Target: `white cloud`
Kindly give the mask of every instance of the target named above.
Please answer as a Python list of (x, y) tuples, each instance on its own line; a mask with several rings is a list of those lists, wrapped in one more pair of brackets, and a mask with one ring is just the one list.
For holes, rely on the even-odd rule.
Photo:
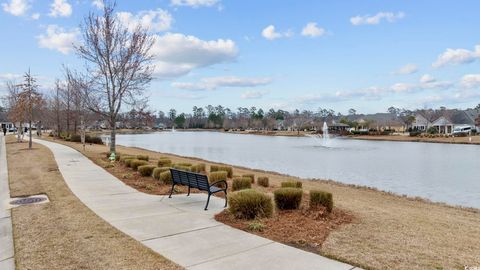
[(0, 81), (8, 81), (17, 80), (23, 77), (23, 75), (21, 74), (7, 73), (3, 73), (1, 74), (0, 75)]
[(215, 5), (221, 1), (218, 0), (171, 0), (171, 5), (176, 6), (187, 6), (196, 8), (204, 6), (206, 7), (210, 7)]
[(129, 12), (118, 12), (117, 17), (120, 23), (124, 25), (129, 31), (133, 32), (139, 26), (144, 29), (149, 31), (156, 32), (166, 31), (170, 28), (173, 21), (173, 18), (169, 12), (161, 9), (154, 10), (142, 11), (134, 15)]
[(257, 99), (261, 98), (268, 93), (264, 92), (265, 91), (250, 91), (250, 90), (241, 94), (241, 98), (244, 99)]
[(317, 23), (313, 22), (309, 22), (303, 29), (301, 34), (304, 36), (317, 37), (324, 35), (326, 33), (325, 29), (317, 26)]
[(436, 81), (436, 79), (432, 76), (428, 74), (423, 74), (425, 75), (422, 75), (420, 79), (420, 83), (431, 83)]
[(67, 0), (54, 0), (50, 6), (51, 6), (49, 16), (54, 17), (69, 17), (72, 13), (72, 7), (68, 2)]
[(12, 0), (8, 3), (2, 3), (3, 10), (8, 13), (15, 16), (21, 16), (25, 14), (30, 8), (29, 1), (27, 0)]
[(92, 5), (98, 9), (102, 9), (104, 8), (104, 4), (102, 0), (93, 0), (92, 3)]
[(418, 66), (414, 64), (406, 64), (406, 65), (399, 68), (399, 69), (394, 73), (403, 75), (408, 74), (412, 74), (417, 72), (418, 70)]
[(228, 39), (226, 40), (222, 39), (206, 41), (193, 36), (185, 35), (177, 33), (168, 33), (162, 36), (154, 35), (155, 42), (152, 48), (151, 52), (155, 57), (155, 74), (160, 77), (164, 78), (175, 77), (187, 74), (193, 69), (198, 68), (205, 67), (220, 63), (230, 62), (236, 59), (238, 53), (238, 49), (233, 41)]
[(386, 21), (391, 23), (396, 21), (405, 17), (405, 13), (403, 12), (394, 13), (392, 12), (380, 12), (375, 15), (372, 16), (368, 15), (351, 17), (350, 20), (351, 24), (356, 26), (361, 25), (374, 25), (379, 24), (382, 20), (386, 20)]
[(293, 34), (293, 32), (289, 30), (290, 31), (283, 32), (285, 33), (276, 32), (275, 27), (274, 25), (270, 25), (268, 26), (262, 30), (262, 36), (267, 39), (270, 40), (272, 40), (284, 37), (291, 37)]
[(467, 74), (462, 77), (460, 81), (461, 86), (465, 88), (475, 88), (480, 87), (480, 74)]
[(31, 18), (34, 20), (38, 20), (40, 18), (40, 14), (39, 13), (35, 13), (31, 15)]
[(443, 53), (439, 55), (437, 59), (432, 65), (435, 68), (437, 68), (450, 64), (454, 65), (470, 63), (476, 60), (480, 59), (480, 45), (476, 45), (474, 51), (472, 51), (465, 49), (453, 49), (449, 48)]
[(416, 86), (411, 84), (405, 83), (397, 83), (393, 85), (392, 84), (391, 89), (392, 91), (397, 93), (408, 92), (413, 90)]
[(78, 29), (74, 29), (70, 31), (66, 31), (66, 30), (56, 25), (48, 25), (47, 27), (46, 34), (44, 34), (37, 36), (38, 43), (39, 47), (44, 48), (53, 49), (51, 50), (56, 50), (64, 54), (68, 54), (73, 49), (73, 45), (78, 41), (78, 37), (80, 33)]
[(189, 90), (214, 90), (221, 87), (253, 87), (265, 85), (269, 84), (272, 81), (271, 78), (244, 78), (233, 76), (225, 76), (221, 77), (216, 77), (204, 78), (199, 82), (195, 83), (185, 82), (176, 82), (172, 83), (172, 86), (177, 88)]

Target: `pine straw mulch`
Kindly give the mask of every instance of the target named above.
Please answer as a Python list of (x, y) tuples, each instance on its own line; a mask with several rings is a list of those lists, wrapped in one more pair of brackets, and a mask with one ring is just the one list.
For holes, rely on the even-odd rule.
[(279, 242), (311, 252), (320, 254), (323, 243), (331, 232), (338, 229), (343, 225), (355, 222), (355, 217), (350, 213), (336, 207), (330, 214), (322, 207), (318, 207), (311, 209), (308, 206), (308, 194), (304, 194), (302, 206), (297, 210), (276, 210), (272, 217), (252, 220), (238, 219), (233, 216), (228, 210), (225, 210), (215, 216), (216, 220), (233, 227), (239, 229)]

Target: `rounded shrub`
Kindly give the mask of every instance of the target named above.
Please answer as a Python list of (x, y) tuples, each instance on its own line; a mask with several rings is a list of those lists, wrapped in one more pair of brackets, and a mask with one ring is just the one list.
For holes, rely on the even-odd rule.
[(242, 177), (251, 179), (251, 183), (255, 183), (255, 175), (253, 174), (243, 174)]
[(137, 170), (139, 166), (145, 165), (149, 164), (147, 163), (149, 162), (142, 160), (135, 159), (130, 162), (130, 166), (132, 169), (136, 171)]
[(309, 206), (311, 207), (322, 206), (326, 208), (327, 212), (331, 213), (333, 209), (333, 197), (332, 193), (327, 192), (319, 190), (311, 190), (309, 194), (310, 194), (310, 199)]
[(215, 171), (210, 173), (208, 179), (209, 177), (209, 182), (211, 183), (222, 180), (227, 180), (228, 173), (225, 171)]
[(131, 167), (131, 162), (136, 159), (132, 158), (128, 158), (124, 160), (124, 163), (127, 167)]
[(282, 188), (302, 188), (302, 182), (298, 181), (285, 181), (287, 182), (282, 182), (281, 185)]
[(160, 183), (161, 182), (165, 184), (172, 184), (172, 177), (170, 171), (164, 171), (166, 172), (161, 172), (159, 176)]
[(210, 172), (222, 171), (226, 171), (227, 173), (228, 178), (232, 178), (233, 174), (233, 168), (231, 166), (227, 166), (211, 165), (210, 168)]
[(153, 170), (157, 167), (154, 165), (141, 165), (143, 166), (139, 166), (138, 169), (139, 173), (143, 176), (151, 176), (153, 172)]
[(229, 206), (228, 211), (232, 214), (237, 218), (242, 219), (253, 219), (257, 218), (270, 217), (273, 212), (273, 204), (271, 198), (266, 194), (256, 190), (252, 189), (247, 189), (232, 193), (228, 199)]
[(257, 180), (257, 184), (264, 187), (269, 187), (269, 178), (267, 177), (258, 177)]
[(172, 161), (170, 159), (166, 158), (160, 158), (157, 163), (158, 167), (168, 167), (172, 165)]
[(137, 155), (136, 158), (140, 160), (149, 161), (149, 156), (147, 155)]
[(303, 190), (302, 190), (298, 188), (284, 187), (285, 188), (281, 188), (274, 191), (274, 198), (277, 208), (282, 210), (293, 209), (298, 209), (300, 205), (303, 193)]
[(244, 189), (250, 189), (251, 187), (251, 179), (246, 177), (242, 177), (240, 178), (235, 178), (233, 179), (232, 190), (235, 191), (241, 190)]
[(199, 163), (197, 164), (196, 164), (192, 166), (191, 165), (192, 172), (198, 173), (203, 172), (207, 171), (206, 170), (206, 166), (205, 163)]
[(185, 166), (178, 164), (173, 164), (172, 167), (178, 170), (187, 171), (191, 172), (189, 171), (191, 171), (191, 167), (189, 166)]
[(153, 178), (154, 178), (158, 180), (160, 179), (160, 173), (165, 172), (170, 170), (170, 167), (157, 167), (156, 169), (155, 167), (152, 173)]
[(125, 162), (126, 159), (133, 159), (136, 157), (129, 155), (123, 155), (120, 157), (120, 161), (123, 162)]

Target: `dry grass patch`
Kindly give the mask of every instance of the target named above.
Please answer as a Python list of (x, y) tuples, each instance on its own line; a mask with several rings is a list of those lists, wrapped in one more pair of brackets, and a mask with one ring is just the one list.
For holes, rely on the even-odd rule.
[(12, 215), (17, 269), (148, 269), (180, 269), (182, 268), (169, 261), (113, 227), (96, 215), (78, 200), (70, 191), (57, 168), (56, 163), (51, 152), (45, 146), (34, 144), (34, 150), (26, 150), (28, 143), (15, 143), (13, 137), (9, 137), (7, 147), (11, 196), (23, 196), (44, 193), (48, 195), (50, 202), (45, 204), (24, 206), (13, 208)]

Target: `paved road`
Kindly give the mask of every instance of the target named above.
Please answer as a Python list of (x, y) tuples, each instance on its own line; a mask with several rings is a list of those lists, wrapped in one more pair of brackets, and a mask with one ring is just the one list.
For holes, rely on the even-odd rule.
[(8, 177), (7, 163), (6, 154), (5, 137), (2, 135), (0, 135), (0, 205), (0, 270), (11, 270), (15, 269), (14, 254), (13, 238), (12, 233), (12, 226), (10, 206), (9, 207), (10, 195)]
[(34, 141), (50, 148), (54, 155), (60, 171), (69, 187), (80, 200), (97, 214), (115, 227), (139, 241), (143, 244), (187, 269), (197, 270), (204, 269), (215, 270), (240, 269), (304, 269), (349, 270), (358, 268), (346, 264), (275, 242), (225, 225), (214, 220), (213, 215), (223, 209), (224, 200), (214, 197), (209, 206), (209, 211), (202, 211), (206, 200), (206, 194), (193, 194), (189, 197), (182, 195), (177, 195), (170, 199), (166, 196), (157, 196), (141, 193), (123, 183), (106, 171), (72, 148), (56, 143), (39, 140)]

